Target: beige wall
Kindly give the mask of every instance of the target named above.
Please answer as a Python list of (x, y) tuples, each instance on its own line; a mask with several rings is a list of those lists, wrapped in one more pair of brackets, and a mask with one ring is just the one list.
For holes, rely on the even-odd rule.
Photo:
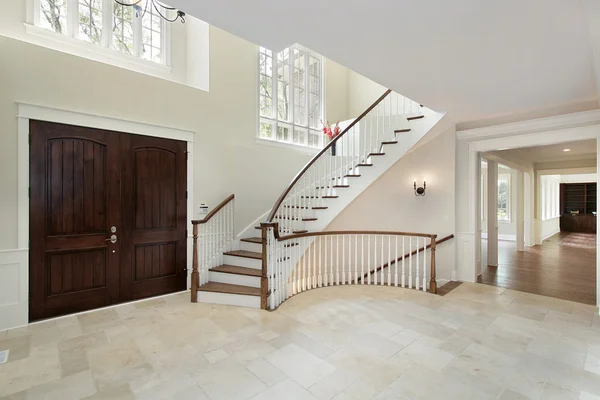
[(378, 99), (387, 89), (387, 88), (353, 71), (349, 70), (348, 75), (348, 109), (349, 113), (353, 118), (357, 117)]
[[(17, 246), (16, 234), (17, 230), (17, 101), (85, 113), (189, 130), (196, 132), (196, 142), (194, 150), (194, 206), (202, 202), (214, 206), (229, 194), (236, 193), (236, 230), (240, 230), (270, 208), (286, 185), (311, 156), (297, 150), (269, 146), (256, 143), (257, 109), (257, 46), (224, 31), (210, 27), (210, 93), (197, 89), (0, 36), (0, 157), (2, 164), (0, 171), (0, 220), (4, 223), (0, 234), (0, 249), (11, 249)], [(336, 71), (328, 81), (326, 97), (327, 104), (340, 119), (347, 117), (347, 69), (326, 62), (326, 71)]]
[[(380, 177), (362, 193), (332, 221), (326, 230), (383, 230), (428, 233), (435, 233), (439, 238), (455, 233), (455, 154), (453, 150), (455, 145), (455, 131), (452, 127), (419, 148), (405, 156)], [(438, 278), (442, 280), (451, 279), (455, 263), (455, 243), (451, 241), (441, 245), (438, 255)], [(413, 185), (414, 180), (420, 182), (427, 181), (426, 195), (422, 197), (414, 196)]]

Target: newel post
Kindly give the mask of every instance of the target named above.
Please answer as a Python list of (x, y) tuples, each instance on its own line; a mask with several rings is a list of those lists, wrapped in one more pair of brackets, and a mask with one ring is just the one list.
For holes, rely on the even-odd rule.
[(267, 258), (267, 235), (268, 229), (270, 225), (266, 223), (261, 223), (262, 239), (262, 261), (261, 284), (261, 309), (266, 310), (267, 308), (268, 286), (268, 279), (267, 275), (268, 271)]
[(199, 282), (198, 263), (198, 224), (193, 223), (193, 252), (192, 263), (191, 286), (191, 302), (197, 303)]
[(429, 289), (430, 293), (436, 294), (437, 293), (436, 270), (436, 241), (437, 235), (432, 235), (431, 238), (431, 264), (430, 283), (430, 287)]

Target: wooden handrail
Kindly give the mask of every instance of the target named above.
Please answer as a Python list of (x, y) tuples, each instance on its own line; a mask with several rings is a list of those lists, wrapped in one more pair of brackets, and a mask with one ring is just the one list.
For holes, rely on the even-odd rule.
[[(387, 263), (371, 271), (364, 274), (364, 278), (367, 278), (368, 276), (381, 271), (383, 269), (387, 268), (391, 265), (399, 262), (408, 257), (415, 255), (424, 251), (431, 248), (433, 244), (429, 244), (404, 255), (399, 257), (398, 259), (391, 262), (392, 263)], [(452, 234), (434, 242), (436, 246), (454, 238), (454, 234)]]
[(338, 135), (334, 138), (318, 153), (312, 158), (294, 178), (278, 199), (272, 209), (267, 219), (267, 222), (272, 222), (279, 208), (293, 187), (313, 164), (324, 154), (343, 136), (361, 120), (382, 101), (393, 91), (389, 89), (379, 98), (346, 128)]
[(372, 235), (387, 235), (404, 236), (421, 237), (433, 239), (437, 239), (437, 234), (430, 234), (409, 232), (391, 231), (332, 231), (310, 232), (295, 234), (284, 236), (279, 235), (278, 227), (279, 223), (277, 222), (269, 222), (267, 223), (261, 223), (261, 227), (267, 228), (272, 226), (274, 229), (274, 236), (277, 241), (284, 241), (306, 237), (340, 235), (353, 235), (357, 234)]
[(231, 201), (234, 199), (235, 195), (231, 194), (201, 220), (193, 220), (191, 221), (193, 225), (204, 224), (208, 222), (212, 217), (226, 205)]

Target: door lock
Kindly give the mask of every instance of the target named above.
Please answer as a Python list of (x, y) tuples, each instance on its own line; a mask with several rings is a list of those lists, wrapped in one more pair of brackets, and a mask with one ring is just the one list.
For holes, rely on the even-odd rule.
[(117, 230), (116, 226), (111, 226), (111, 233), (116, 233), (117, 231)]
[(105, 241), (109, 241), (114, 244), (115, 243), (117, 242), (117, 237), (114, 233), (110, 238), (105, 239)]

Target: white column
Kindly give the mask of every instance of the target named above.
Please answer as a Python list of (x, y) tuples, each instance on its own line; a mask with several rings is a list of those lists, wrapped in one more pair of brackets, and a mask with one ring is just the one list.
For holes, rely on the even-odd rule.
[(533, 217), (534, 213), (533, 208), (533, 191), (532, 189), (533, 185), (532, 183), (533, 177), (531, 173), (525, 173), (524, 186), (525, 208), (524, 215), (525, 223), (524, 221), (525, 241), (525, 247), (530, 247), (534, 244), (533, 231)]
[(497, 161), (492, 161), (488, 160), (488, 212), (487, 217), (488, 221), (487, 250), (488, 255), (487, 264), (489, 266), (498, 266), (498, 197), (498, 165)]
[(524, 172), (519, 170), (518, 170), (516, 174), (517, 178), (516, 185), (516, 197), (517, 201), (516, 220), (516, 233), (517, 251), (524, 251), (525, 245), (525, 197)]
[(472, 271), (474, 272), (473, 276), (474, 282), (481, 273), (481, 238), (482, 234), (481, 223), (481, 201), (480, 197), (481, 191), (481, 155), (477, 152), (469, 151), (469, 201), (471, 212), (469, 218), (469, 230), (474, 233), (473, 240), (474, 259), (472, 258), (474, 262)]
[(534, 197), (534, 226), (535, 224), (534, 233), (534, 245), (542, 245), (542, 192), (541, 177), (537, 170), (534, 173), (535, 177), (534, 186), (535, 190)]

